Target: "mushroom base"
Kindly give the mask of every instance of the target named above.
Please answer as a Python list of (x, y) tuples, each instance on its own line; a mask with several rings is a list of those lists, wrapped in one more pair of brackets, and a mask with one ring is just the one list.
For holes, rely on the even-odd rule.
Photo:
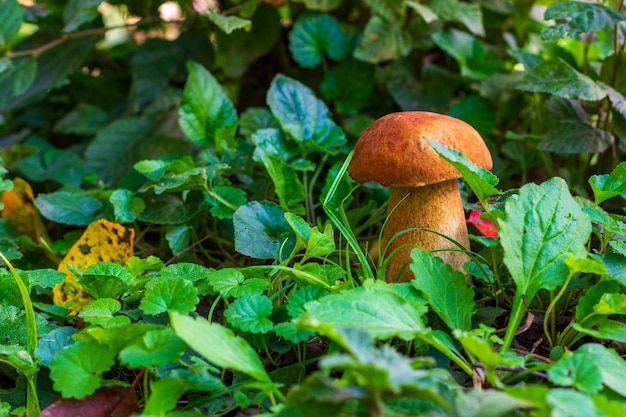
[[(411, 250), (418, 246), (427, 251), (438, 251), (433, 254), (441, 257), (445, 263), (450, 263), (455, 270), (462, 271), (462, 266), (469, 258), (457, 245), (445, 238), (433, 232), (439, 233), (455, 241), (469, 250), (469, 242), (465, 215), (456, 179), (419, 187), (403, 187), (391, 188), (388, 210), (388, 217), (382, 237), (381, 247), (387, 257), (397, 249), (387, 264), (385, 275), (387, 282), (407, 282), (415, 278), (409, 267)], [(397, 233), (414, 228), (419, 230), (411, 230), (395, 237)]]

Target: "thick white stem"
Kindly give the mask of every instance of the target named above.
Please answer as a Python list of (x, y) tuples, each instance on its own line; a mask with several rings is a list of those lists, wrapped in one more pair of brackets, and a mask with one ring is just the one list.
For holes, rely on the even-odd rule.
[[(452, 239), (469, 250), (469, 243), (465, 215), (456, 179), (420, 187), (400, 187), (391, 189), (388, 210), (388, 217), (382, 237), (382, 249), (387, 257), (397, 248), (399, 248), (389, 261), (385, 273), (387, 282), (404, 281), (410, 281), (413, 277), (413, 272), (409, 269), (410, 259), (410, 251), (416, 247), (429, 251), (442, 250), (434, 253), (452, 266), (455, 270), (462, 271), (462, 266), (469, 258), (465, 253), (461, 252), (459, 247), (447, 239), (433, 232), (437, 232)], [(393, 238), (398, 233), (411, 228), (420, 229), (409, 231)]]

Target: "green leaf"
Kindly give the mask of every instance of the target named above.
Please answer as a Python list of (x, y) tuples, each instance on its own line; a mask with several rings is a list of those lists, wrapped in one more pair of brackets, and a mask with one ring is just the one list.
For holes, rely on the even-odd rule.
[(46, 269), (35, 269), (29, 270), (25, 273), (29, 276), (28, 277), (31, 287), (52, 288), (56, 285), (61, 283), (65, 277), (65, 273), (52, 269), (44, 268)]
[(101, 217), (100, 212), (103, 206), (102, 202), (86, 195), (77, 192), (63, 191), (58, 191), (53, 193), (43, 194), (38, 194), (35, 200), (35, 205), (39, 211), (45, 218), (58, 223), (69, 225), (87, 225)]
[(145, 314), (156, 315), (168, 311), (174, 311), (183, 313), (187, 313), (195, 310), (195, 306), (199, 303), (198, 292), (192, 282), (186, 279), (165, 277), (161, 277), (150, 280), (147, 284), (144, 296), (141, 300), (139, 307)]
[(617, 281), (611, 280), (603, 280), (588, 288), (585, 293), (578, 301), (576, 305), (576, 312), (575, 317), (577, 322), (581, 321), (589, 315), (594, 313), (594, 307), (599, 303), (601, 298), (606, 294), (617, 293), (620, 291), (620, 285)]
[(317, 285), (308, 284), (297, 289), (288, 296), (288, 300), (286, 308), (290, 317), (295, 318), (305, 311), (304, 305), (309, 302), (321, 298), (329, 293), (321, 286)]
[(17, 0), (2, 0), (0, 3), (0, 19), (3, 23), (0, 27), (0, 46), (6, 47), (19, 32), (21, 26), (24, 18), (24, 12), (22, 7)]
[(551, 415), (572, 417), (579, 416), (599, 416), (596, 410), (596, 408), (591, 398), (584, 394), (573, 390), (558, 388), (550, 390), (547, 395), (546, 398), (547, 403), (552, 407)]
[(243, 29), (247, 31), (251, 29), (252, 24), (251, 20), (243, 19), (237, 16), (225, 16), (218, 13), (211, 13), (203, 15), (210, 20), (225, 33), (229, 34), (237, 30)]
[(97, 174), (102, 181), (114, 184), (127, 172), (136, 160), (142, 141), (150, 128), (150, 121), (143, 117), (129, 117), (117, 119), (101, 129), (87, 147), (85, 154), (86, 164), (85, 169), (89, 172)]
[(250, 279), (246, 279), (243, 273), (235, 269), (229, 268), (223, 268), (213, 272), (208, 276), (207, 280), (214, 290), (218, 292), (225, 298), (258, 295), (268, 288), (269, 285), (267, 281), (254, 278)]
[[(279, 129), (278, 130), (279, 125), (269, 109), (260, 107), (250, 107), (241, 114), (239, 125), (240, 132), (244, 137), (252, 139), (253, 135), (254, 134), (262, 129), (267, 129), (269, 133), (266, 135), (272, 138), (268, 142), (272, 143), (276, 140), (271, 137), (283, 138)], [(252, 143), (261, 147), (265, 150), (271, 153), (263, 144), (266, 141), (264, 133), (258, 132), (259, 136), (264, 135)], [(282, 141), (286, 147), (288, 144), (284, 141)]]
[(259, 202), (254, 201), (242, 206), (234, 213), (233, 217), (235, 240), (235, 250), (244, 255), (259, 259), (286, 259), (291, 253), (296, 241), (295, 235), (284, 218), (285, 211), (279, 206), (269, 201)]
[(590, 153), (603, 152), (609, 148), (614, 142), (614, 137), (608, 132), (581, 121), (571, 121), (563, 120), (559, 122), (558, 127), (542, 135), (537, 147), (539, 149), (556, 153)]
[(572, 324), (574, 329), (584, 334), (600, 339), (610, 340), (621, 343), (626, 343), (626, 324), (619, 321), (603, 318), (593, 318), (593, 319), (585, 321), (584, 325), (577, 323)]
[(144, 200), (148, 203), (143, 211), (137, 218), (137, 220), (159, 224), (175, 224), (186, 223), (199, 213), (206, 203), (204, 193), (200, 191), (191, 191), (183, 194), (171, 193), (165, 193), (160, 195), (152, 194), (148, 194), (144, 196)]
[(121, 304), (118, 300), (110, 298), (103, 298), (92, 301), (81, 309), (79, 316), (88, 323), (101, 326), (105, 328), (130, 324), (130, 318), (126, 316), (114, 316), (121, 309)]
[(42, 149), (35, 154), (20, 160), (16, 165), (17, 169), (31, 182), (36, 182), (53, 181), (62, 184), (78, 186), (82, 183), (84, 171), (83, 167), (84, 163), (80, 157), (75, 152), (68, 150), (51, 149), (45, 150)]
[(333, 60), (340, 61), (346, 58), (349, 52), (349, 39), (335, 18), (328, 14), (300, 17), (294, 25), (292, 30), (289, 35), (289, 49), (295, 61), (301, 66), (305, 68), (312, 68), (318, 66), (324, 59), (324, 52)]
[(489, 51), (484, 44), (473, 36), (467, 33), (453, 29), (447, 29), (447, 30), (433, 34), (432, 39), (436, 44), (456, 60), (461, 68), (461, 75), (469, 78), (482, 80), (491, 77), (497, 68), (502, 65), (498, 60), (496, 56)]
[(57, 352), (66, 347), (74, 343), (73, 336), (79, 331), (72, 327), (67, 326), (65, 327), (61, 327), (54, 329), (41, 337), (38, 342), (37, 348), (35, 350), (35, 355), (38, 361), (38, 364), (44, 366), (49, 367), (52, 359)]
[(250, 138), (253, 143), (267, 154), (283, 160), (286, 164), (291, 159), (299, 155), (299, 150), (295, 143), (286, 139), (282, 134), (280, 130), (275, 128), (261, 128), (252, 133)]
[(465, 331), (455, 330), (454, 335), (467, 352), (475, 356), (482, 365), (491, 370), (498, 366), (503, 366), (513, 368), (519, 367), (524, 365), (524, 358), (513, 352), (499, 352), (495, 350), (493, 344), (473, 333)]
[(475, 309), (473, 289), (467, 285), (464, 274), (452, 270), (451, 266), (444, 264), (443, 260), (423, 250), (417, 248), (411, 251), (411, 260), (410, 268), (416, 277), (409, 284), (421, 291), (424, 298), (441, 319), (453, 330), (471, 330), (471, 317)]
[(191, 235), (191, 228), (186, 224), (179, 225), (174, 225), (167, 228), (166, 229), (165, 237), (168, 243), (168, 245), (173, 254), (177, 254), (189, 246), (190, 239)]
[(58, 352), (52, 359), (50, 365), (50, 376), (54, 383), (53, 387), (66, 398), (82, 398), (95, 392), (103, 383), (102, 374), (110, 369), (115, 363), (114, 359), (116, 352), (109, 347), (97, 343), (81, 341), (66, 347)]
[(495, 187), (499, 181), (497, 177), (489, 171), (483, 168), (478, 166), (471, 161), (460, 152), (450, 148), (435, 141), (427, 138), (428, 142), (438, 154), (456, 168), (460, 172), (464, 179), (481, 202), (485, 202), (488, 197), (501, 194), (503, 193)]
[(141, 160), (143, 161), (136, 162), (133, 166), (134, 169), (149, 179), (153, 181), (159, 181), (168, 170), (171, 164), (171, 161), (153, 160)]
[(32, 358), (25, 349), (18, 346), (6, 346), (0, 345), (0, 363), (10, 365), (26, 375), (30, 377), (36, 374), (37, 368)]
[(584, 352), (584, 356), (593, 360), (598, 367), (602, 376), (602, 380), (605, 385), (621, 395), (626, 397), (626, 386), (624, 378), (626, 370), (626, 362), (614, 349), (610, 349), (602, 345), (595, 343), (589, 343), (579, 347), (581, 352)]
[(474, 390), (468, 390), (460, 392), (454, 399), (454, 405), (457, 410), (462, 410), (459, 415), (463, 417), (501, 417), (518, 414), (520, 409), (529, 409), (538, 408), (537, 405), (523, 399), (516, 398), (504, 392), (494, 389), (479, 389)]
[(38, 67), (37, 60), (31, 57), (19, 58), (11, 60), (3, 58), (0, 59), (0, 62), (4, 68), (0, 68), (0, 90), (10, 93), (0, 98), (0, 107), (6, 105), (12, 97), (18, 96), (25, 92), (35, 81)]
[(507, 216), (500, 221), (500, 239), (504, 252), (504, 262), (507, 266), (519, 291), (526, 296), (528, 303), (539, 289), (553, 289), (562, 284), (569, 272), (565, 261), (569, 255), (576, 257), (586, 257), (588, 253), (585, 246), (591, 232), (591, 224), (569, 192), (565, 181), (560, 178), (554, 178), (539, 185), (527, 184), (520, 188), (518, 195), (511, 196), (506, 202), (505, 211)]
[(215, 205), (210, 209), (210, 213), (215, 217), (219, 219), (231, 219), (236, 211), (233, 207), (225, 205), (222, 200), (237, 208), (241, 207), (248, 201), (246, 191), (240, 188), (228, 186), (216, 186), (212, 189), (216, 196), (221, 197), (219, 201), (211, 196), (207, 197)]
[(606, 91), (590, 78), (575, 69), (562, 59), (558, 57), (547, 61), (543, 61), (527, 69), (526, 73), (521, 81), (517, 86), (518, 89), (526, 91), (551, 94), (560, 97), (571, 99), (579, 99), (593, 101), (598, 101), (602, 99), (606, 96)]
[[(12, 305), (0, 305), (0, 345), (17, 345), (26, 347), (27, 343), (27, 329), (26, 314), (24, 310)], [(44, 334), (49, 326), (45, 317), (37, 313), (35, 315), (37, 329), (40, 334)]]
[(305, 211), (303, 204), (305, 196), (304, 188), (295, 170), (280, 159), (268, 154), (258, 147), (254, 154), (254, 159), (263, 163), (274, 185), (275, 192), (279, 199), (281, 206), (285, 211), (303, 215)]
[(261, 361), (252, 347), (243, 339), (237, 336), (229, 329), (216, 323), (210, 323), (205, 319), (199, 317), (195, 319), (172, 312), (170, 316), (171, 325), (178, 336), (208, 361), (220, 367), (232, 369), (249, 375), (260, 382), (271, 382)]
[(600, 4), (580, 2), (557, 2), (549, 6), (544, 13), (544, 20), (555, 20), (558, 22), (545, 27), (541, 34), (543, 39), (550, 40), (554, 40), (566, 37), (576, 38), (582, 34), (599, 31), (606, 26), (613, 26), (625, 20), (626, 20), (626, 12), (613, 10)]
[(295, 344), (299, 343), (304, 342), (315, 336), (316, 332), (305, 330), (301, 330), (297, 328), (295, 322), (283, 322), (275, 325), (273, 330), (277, 336), (282, 338), (290, 342)]
[(236, 111), (232, 103), (218, 82), (209, 71), (199, 64), (194, 62), (188, 62), (187, 66), (189, 73), (179, 111), (179, 124), (184, 133), (193, 143), (204, 146), (215, 142), (221, 131), (235, 125), (237, 121)]
[(90, 22), (99, 16), (98, 7), (103, 0), (70, 0), (66, 6), (63, 13), (63, 20), (65, 24), (63, 30), (65, 33), (74, 31), (80, 27), (84, 23)]
[(349, 59), (329, 69), (326, 73), (320, 87), (322, 92), (327, 99), (333, 101), (337, 113), (354, 115), (363, 107), (373, 91), (374, 85), (375, 66), (365, 62), (354, 59)]
[(407, 56), (411, 50), (411, 41), (409, 35), (399, 26), (387, 22), (378, 16), (373, 16), (368, 22), (365, 28), (360, 44), (353, 53), (354, 57), (360, 60), (375, 64), (396, 59)]
[(54, 126), (54, 131), (67, 134), (86, 135), (94, 135), (107, 124), (109, 117), (106, 111), (98, 107), (88, 103), (81, 102), (75, 108), (60, 119)]
[(599, 366), (589, 356), (584, 350), (581, 350), (565, 356), (552, 365), (547, 372), (549, 381), (559, 386), (570, 387), (575, 388), (580, 391), (587, 394), (595, 394), (599, 392), (602, 387), (602, 375)]
[(141, 415), (145, 417), (152, 416), (174, 416), (175, 412), (169, 413), (169, 411), (174, 409), (178, 402), (179, 398), (184, 394), (185, 388), (183, 381), (172, 377), (155, 380), (150, 386), (150, 394)]
[(185, 350), (186, 345), (174, 332), (171, 328), (163, 328), (146, 331), (142, 338), (122, 349), (119, 354), (120, 361), (131, 368), (157, 367), (162, 366), (176, 362)]
[(224, 311), (224, 316), (231, 325), (237, 329), (255, 334), (265, 334), (272, 330), (274, 325), (269, 318), (273, 308), (272, 303), (268, 297), (264, 295), (257, 294), (255, 295), (249, 295), (238, 298)]
[(180, 263), (171, 264), (165, 267), (160, 270), (160, 276), (179, 279), (183, 278), (192, 282), (196, 282), (207, 278), (211, 274), (213, 273), (213, 270), (198, 264), (186, 262), (178, 262)]
[(610, 174), (594, 175), (589, 178), (589, 183), (594, 194), (594, 205), (596, 206), (606, 200), (626, 193), (626, 162), (622, 162), (616, 166)]
[(294, 2), (299, 3), (303, 3), (307, 9), (311, 10), (328, 11), (332, 10), (336, 8), (340, 5), (342, 0), (294, 0)]
[(336, 249), (334, 234), (334, 230), (331, 224), (327, 223), (324, 228), (324, 232), (320, 232), (318, 227), (316, 226), (312, 228), (307, 244), (305, 254), (306, 257), (315, 257), (322, 258), (329, 255), (335, 251)]
[(97, 298), (113, 298), (121, 295), (128, 291), (130, 286), (130, 282), (132, 278), (131, 274), (122, 266), (111, 262), (98, 262), (97, 264), (91, 265), (86, 268), (80, 278), (81, 284), (87, 292)]
[(320, 100), (316, 98), (312, 90), (300, 82), (279, 73), (274, 79), (267, 94), (267, 102), (273, 114), (282, 128), (290, 137), (299, 142), (312, 141), (327, 152), (331, 153), (335, 152), (335, 147), (343, 145), (345, 138), (341, 132), (337, 133), (338, 128), (332, 120), (325, 104)]
[(413, 340), (416, 334), (426, 331), (422, 318), (427, 309), (424, 301), (407, 291), (401, 292), (400, 288), (409, 284), (392, 285), (377, 281), (366, 281), (363, 286), (348, 290), (342, 293), (335, 293), (308, 303), (304, 306), (305, 314), (301, 316), (297, 322), (299, 327), (310, 328), (315, 323), (328, 325), (337, 328), (342, 327), (364, 329), (375, 339), (386, 339), (396, 336), (406, 340)]
[(444, 21), (448, 21), (457, 22), (463, 24), (472, 34), (483, 37), (485, 36), (485, 30), (483, 26), (483, 16), (480, 4), (473, 4), (457, 1), (459, 0), (434, 0), (429, 3), (428, 7), (440, 18)]
[(406, 11), (406, 6), (403, 1), (389, 0), (366, 0), (366, 2), (376, 14), (381, 16), (384, 20), (396, 25), (401, 26), (404, 22)]
[(132, 191), (120, 188), (112, 192), (109, 198), (109, 202), (113, 205), (115, 221), (119, 223), (133, 223), (137, 217), (145, 208), (145, 201), (139, 197), (136, 197)]
[[(0, 305), (7, 306), (14, 306), (23, 308), (23, 300), (17, 283), (12, 273), (9, 270), (3, 269), (0, 272)], [(26, 273), (20, 272), (19, 275), (29, 293), (30, 293), (31, 287), (29, 281), (29, 277)]]

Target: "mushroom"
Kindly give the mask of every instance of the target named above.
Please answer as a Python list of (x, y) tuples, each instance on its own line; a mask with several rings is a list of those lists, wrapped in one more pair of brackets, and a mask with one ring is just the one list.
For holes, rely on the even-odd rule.
[[(491, 169), (492, 161), (488, 148), (478, 132), (468, 124), (456, 118), (436, 113), (415, 111), (391, 113), (373, 122), (359, 137), (348, 169), (351, 177), (361, 183), (373, 181), (390, 188), (386, 222), (381, 240), (382, 248), (387, 256), (396, 251), (389, 260), (385, 273), (386, 281), (410, 281), (413, 277), (408, 265), (410, 261), (410, 251), (416, 247), (429, 251), (433, 251), (456, 270), (462, 271), (462, 266), (469, 258), (458, 246), (441, 235), (448, 237), (469, 250), (469, 244), (465, 215), (457, 183), (461, 175), (454, 167), (438, 155), (426, 140), (428, 138), (461, 152), (474, 163), (486, 169)], [(413, 229), (393, 238), (396, 234), (408, 229)]]

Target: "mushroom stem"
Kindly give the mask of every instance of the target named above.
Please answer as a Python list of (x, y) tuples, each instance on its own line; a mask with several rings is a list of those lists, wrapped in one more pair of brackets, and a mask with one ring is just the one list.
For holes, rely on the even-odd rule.
[[(469, 242), (465, 215), (456, 179), (454, 179), (418, 187), (391, 187), (388, 209), (388, 217), (382, 237), (381, 247), (386, 258), (397, 248), (397, 252), (390, 258), (385, 271), (386, 281), (391, 282), (399, 281), (406, 282), (412, 280), (414, 276), (409, 267), (411, 250), (418, 247), (428, 251), (445, 249), (434, 253), (457, 270), (462, 272), (462, 266), (469, 258), (457, 245), (433, 231), (448, 237), (469, 249)], [(408, 231), (392, 239), (398, 233), (411, 228), (419, 229)]]

